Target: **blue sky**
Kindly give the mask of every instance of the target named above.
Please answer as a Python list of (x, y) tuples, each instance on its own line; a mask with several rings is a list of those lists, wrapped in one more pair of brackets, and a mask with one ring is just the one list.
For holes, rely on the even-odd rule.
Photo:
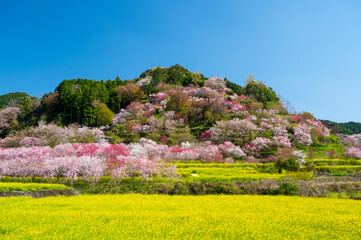
[(349, 121), (361, 121), (361, 110), (359, 106), (361, 99), (361, 1), (268, 1), (189, 1), (185, 0), (163, 1), (32, 1), (0, 0), (0, 94), (17, 91), (25, 92), (38, 97), (55, 89), (59, 82), (65, 79), (82, 78), (101, 80), (114, 79), (117, 75), (122, 79), (130, 79), (139, 76), (144, 70), (156, 66), (170, 66), (178, 63), (194, 72), (198, 70), (206, 76), (218, 75), (242, 85), (249, 73), (253, 73), (257, 80), (262, 80), (293, 105), (296, 111), (309, 111), (319, 118), (342, 122)]

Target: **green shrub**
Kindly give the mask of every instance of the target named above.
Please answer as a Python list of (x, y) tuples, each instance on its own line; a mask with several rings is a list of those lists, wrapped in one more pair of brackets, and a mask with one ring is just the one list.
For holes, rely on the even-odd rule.
[(337, 192), (332, 192), (328, 194), (327, 193), (327, 198), (339, 198), (340, 194)]
[(297, 162), (295, 157), (291, 157), (286, 160), (282, 159), (284, 158), (279, 158), (275, 163), (275, 168), (279, 171), (277, 172), (282, 173), (282, 170), (291, 171), (299, 171), (300, 169), (300, 167), (298, 163)]
[(289, 196), (298, 195), (300, 190), (298, 186), (296, 185), (294, 181), (290, 181), (286, 180), (281, 183), (279, 191), (280, 194), (289, 195)]

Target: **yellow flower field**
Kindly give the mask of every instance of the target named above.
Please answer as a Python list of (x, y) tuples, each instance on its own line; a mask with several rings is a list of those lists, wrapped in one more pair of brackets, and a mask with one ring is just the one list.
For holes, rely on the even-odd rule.
[(33, 199), (28, 197), (0, 198), (0, 239), (361, 239), (361, 202), (352, 200), (307, 198), (279, 196), (176, 196), (160, 195), (133, 195), (103, 195), (64, 197), (53, 197), (38, 199)]

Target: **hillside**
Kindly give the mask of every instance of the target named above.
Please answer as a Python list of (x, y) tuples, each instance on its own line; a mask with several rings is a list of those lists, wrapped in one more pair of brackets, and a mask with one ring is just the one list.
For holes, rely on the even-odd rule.
[[(328, 129), (308, 112), (296, 115), (289, 114), (286, 108), (272, 89), (250, 75), (246, 80), (245, 86), (240, 86), (226, 79), (215, 76), (205, 77), (200, 73), (193, 73), (178, 64), (168, 68), (158, 67), (146, 70), (138, 77), (131, 80), (121, 80), (118, 76), (115, 80), (100, 81), (81, 79), (65, 80), (60, 83), (53, 93), (45, 94), (41, 100), (27, 98), (15, 107), (8, 108), (0, 112), (0, 119), (4, 122), (0, 126), (0, 136), (8, 138), (2, 142), (2, 146), (20, 146), (24, 144), (55, 145), (68, 142), (81, 142), (98, 141), (105, 137), (113, 143), (127, 143), (136, 142), (140, 139), (148, 139), (158, 144), (165, 144), (169, 146), (198, 144), (203, 146), (211, 143), (223, 145), (225, 149), (214, 152), (212, 158), (222, 158), (218, 151), (234, 150), (227, 155), (237, 159), (262, 159), (270, 162), (277, 156), (287, 157), (297, 148), (307, 150), (311, 147), (318, 147), (330, 144), (338, 144), (338, 139), (330, 134)], [(78, 130), (77, 126), (102, 127), (92, 132), (88, 130)], [(188, 153), (193, 156), (182, 156), (188, 158), (199, 158), (200, 154)], [(26, 137), (33, 137), (37, 139), (28, 142)], [(58, 126), (70, 126), (65, 129)], [(174, 154), (173, 158), (180, 158)], [(36, 126), (41, 122), (41, 126)]]

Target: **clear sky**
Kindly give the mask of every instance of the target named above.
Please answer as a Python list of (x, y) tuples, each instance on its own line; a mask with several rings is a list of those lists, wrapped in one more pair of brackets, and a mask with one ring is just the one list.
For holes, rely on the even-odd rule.
[(167, 67), (178, 63), (193, 72), (198, 70), (206, 76), (217, 75), (242, 85), (249, 73), (253, 73), (257, 80), (261, 80), (290, 102), (297, 111), (309, 111), (319, 118), (342, 122), (349, 121), (361, 121), (361, 2), (348, 0), (304, 1), (277, 0), (251, 1), (210, 1), (183, 0), (145, 1), (75, 1), (36, 1), (0, 0), (0, 94), (19, 91), (38, 97), (53, 90), (63, 79), (82, 78), (101, 80), (114, 79), (117, 75), (122, 79), (129, 79), (137, 77), (146, 69), (157, 66)]

